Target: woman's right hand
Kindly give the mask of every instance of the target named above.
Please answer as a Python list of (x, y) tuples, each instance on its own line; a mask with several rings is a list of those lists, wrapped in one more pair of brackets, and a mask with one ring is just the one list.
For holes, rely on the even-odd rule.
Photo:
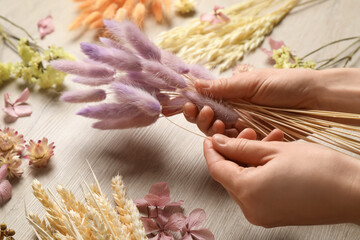
[[(307, 69), (261, 69), (248, 72), (241, 73), (229, 78), (220, 79), (211, 81), (205, 80), (199, 80), (195, 82), (195, 87), (198, 92), (216, 99), (242, 99), (251, 103), (259, 105), (284, 108), (301, 109), (313, 109), (346, 112), (360, 113), (360, 69), (334, 69), (318, 71)], [(210, 107), (205, 106), (200, 112), (193, 103), (186, 103), (183, 108), (184, 115), (188, 121), (196, 123), (201, 131), (210, 136), (217, 133), (224, 134), (232, 137), (237, 135), (243, 128), (240, 122), (232, 126), (226, 126), (222, 121), (214, 119), (214, 113)]]

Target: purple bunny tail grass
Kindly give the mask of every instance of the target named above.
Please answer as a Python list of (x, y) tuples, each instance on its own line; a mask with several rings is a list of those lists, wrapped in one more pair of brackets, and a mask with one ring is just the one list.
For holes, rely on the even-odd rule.
[(61, 101), (73, 103), (92, 102), (96, 102), (104, 100), (106, 97), (106, 93), (104, 90), (100, 89), (92, 89), (88, 90), (72, 91), (63, 93), (61, 97), (60, 98)]
[(141, 113), (136, 116), (132, 118), (113, 119), (100, 121), (93, 124), (93, 128), (104, 130), (119, 129), (135, 128), (148, 126), (156, 122), (158, 118), (158, 116), (150, 116), (146, 114), (141, 114)]
[(167, 82), (168, 86), (178, 88), (183, 88), (187, 87), (187, 85), (184, 79), (181, 75), (164, 65), (158, 62), (152, 61), (143, 61), (143, 68), (145, 72), (161, 79)]
[(98, 119), (102, 120), (111, 119), (128, 118), (132, 118), (137, 115), (141, 112), (141, 110), (135, 106), (124, 103), (125, 104), (109, 103), (106, 103), (97, 105), (91, 106), (89, 106), (78, 111), (76, 114), (79, 115), (86, 117)]
[(81, 43), (81, 49), (90, 59), (104, 63), (113, 67), (119, 70), (130, 71), (139, 71), (142, 69), (141, 64), (139, 58), (134, 55), (124, 51), (113, 48), (106, 48), (89, 43)]
[(189, 72), (190, 70), (189, 68), (180, 58), (173, 54), (167, 51), (163, 50), (161, 50), (161, 63), (167, 66), (171, 69), (178, 73), (183, 74), (185, 74)]
[(190, 73), (193, 76), (199, 79), (209, 80), (213, 80), (217, 79), (216, 75), (214, 73), (207, 69), (203, 66), (199, 64), (192, 64), (188, 66), (190, 70), (189, 74)]
[(110, 77), (114, 75), (115, 74), (115, 70), (107, 67), (103, 65), (87, 62), (79, 62), (63, 60), (54, 60), (50, 62), (50, 65), (57, 70), (72, 74), (86, 77), (99, 78)]
[(161, 89), (173, 91), (175, 90), (175, 88), (169, 87), (167, 82), (166, 82), (160, 78), (155, 76), (152, 74), (146, 74), (143, 72), (129, 72), (128, 71), (127, 76), (130, 81), (135, 82), (145, 87), (149, 86), (157, 89)]
[(97, 78), (80, 77), (76, 77), (72, 79), (72, 81), (78, 83), (90, 86), (96, 86), (105, 85), (110, 83), (114, 81), (114, 77), (112, 75), (111, 77)]
[(108, 38), (101, 37), (99, 38), (100, 42), (104, 44), (104, 46), (111, 48), (113, 48), (124, 51), (130, 54), (134, 54), (134, 52), (130, 49), (126, 47), (122, 44), (121, 43)]
[(170, 99), (169, 95), (162, 93), (158, 92), (156, 95), (156, 97), (162, 106), (167, 105), (170, 100)]
[(110, 85), (115, 94), (117, 99), (120, 103), (126, 103), (137, 107), (145, 112), (149, 115), (152, 116), (156, 116), (160, 114), (161, 112), (161, 106), (158, 100), (149, 93), (139, 88), (133, 87), (129, 85), (123, 84), (118, 82), (114, 82), (114, 83)]
[(160, 49), (143, 34), (135, 24), (129, 21), (125, 21), (120, 23), (114, 21), (104, 20), (104, 25), (108, 28), (110, 32), (119, 37), (126, 40), (138, 53), (141, 56), (146, 59), (160, 61), (161, 59), (161, 54)]
[(211, 107), (214, 112), (215, 116), (215, 119), (218, 119), (224, 122), (224, 123), (233, 124), (236, 122), (239, 116), (238, 115), (235, 111), (224, 105), (215, 101), (215, 100), (205, 97), (196, 92), (184, 91), (179, 92), (186, 98), (190, 101), (194, 103), (200, 109), (204, 107), (206, 105), (210, 107)]
[(125, 74), (127, 75), (119, 75), (115, 77), (115, 81), (138, 88), (139, 88), (151, 94), (161, 91), (159, 89), (149, 85), (150, 84), (144, 83), (142, 79), (136, 79), (129, 77), (129, 74)]

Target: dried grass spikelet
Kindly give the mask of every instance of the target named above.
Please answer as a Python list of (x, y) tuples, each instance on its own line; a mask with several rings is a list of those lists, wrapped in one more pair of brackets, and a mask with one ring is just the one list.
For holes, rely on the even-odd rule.
[(80, 3), (78, 6), (79, 16), (69, 25), (69, 30), (73, 30), (83, 26), (91, 29), (103, 27), (103, 20), (108, 19), (113, 19), (120, 22), (129, 19), (133, 21), (141, 28), (143, 28), (146, 15), (152, 14), (159, 23), (163, 21), (164, 13), (170, 16), (171, 8), (171, 0), (72, 0)]
[(186, 25), (174, 28), (159, 35), (158, 45), (162, 48), (171, 52), (175, 53), (187, 63), (204, 63), (206, 67), (211, 68), (219, 67), (220, 72), (230, 68), (247, 53), (258, 47), (264, 39), (273, 29), (290, 11), (298, 2), (298, 0), (249, 0), (225, 9), (222, 12), (230, 18), (230, 21), (211, 25), (206, 22), (202, 22), (198, 19), (195, 19)]
[(140, 215), (134, 203), (126, 195), (126, 191), (121, 176), (115, 176), (112, 181), (113, 195), (117, 204), (117, 208), (114, 208), (107, 197), (102, 192), (96, 178), (95, 180), (97, 184), (89, 186), (85, 183), (87, 187), (88, 191), (85, 195), (86, 202), (84, 203), (79, 201), (74, 197), (73, 193), (61, 186), (57, 186), (57, 191), (60, 196), (61, 200), (57, 200), (49, 190), (50, 196), (36, 179), (33, 183), (33, 192), (35, 196), (44, 207), (47, 213), (46, 217), (47, 221), (45, 219), (41, 220), (37, 215), (26, 212), (26, 217), (33, 228), (38, 238), (44, 240), (61, 239), (84, 240), (97, 240), (101, 239), (108, 240), (143, 240), (147, 239), (144, 228), (140, 219)]

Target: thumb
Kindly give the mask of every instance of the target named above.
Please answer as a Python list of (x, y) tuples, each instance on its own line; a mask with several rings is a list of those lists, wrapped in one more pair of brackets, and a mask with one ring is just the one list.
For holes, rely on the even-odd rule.
[(226, 158), (243, 164), (253, 165), (254, 166), (263, 165), (271, 159), (271, 156), (277, 152), (276, 143), (244, 139), (245, 138), (229, 138), (223, 135), (219, 134), (215, 134), (212, 138), (213, 147), (217, 152)]
[(198, 92), (204, 95), (210, 96), (214, 98), (222, 99), (241, 98), (249, 98), (254, 95), (256, 89), (257, 81), (254, 81), (256, 78), (254, 73), (250, 72), (248, 73), (244, 73), (240, 76), (228, 78), (224, 78), (215, 80), (199, 80), (195, 81), (195, 87)]

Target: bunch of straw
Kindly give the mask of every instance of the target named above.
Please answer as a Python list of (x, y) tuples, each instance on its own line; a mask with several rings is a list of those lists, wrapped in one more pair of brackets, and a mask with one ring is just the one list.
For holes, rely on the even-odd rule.
[(38, 215), (26, 212), (26, 218), (32, 226), (39, 240), (51, 240), (56, 239), (65, 240), (98, 240), (102, 239), (115, 240), (119, 239), (124, 240), (140, 240), (147, 239), (144, 228), (141, 221), (139, 212), (132, 200), (127, 198), (126, 194), (126, 190), (121, 176), (117, 176), (112, 179), (113, 196), (117, 205), (115, 210), (109, 200), (101, 191), (98, 181), (95, 177), (96, 185), (87, 186), (88, 191), (85, 195), (86, 202), (83, 203), (75, 198), (72, 192), (59, 185), (56, 190), (60, 196), (61, 200), (57, 200), (53, 193), (49, 190), (50, 196), (41, 185), (39, 181), (34, 180), (32, 186), (34, 195), (44, 207), (46, 211), (46, 219), (41, 220)]
[(206, 67), (211, 68), (219, 67), (219, 71), (224, 71), (234, 66), (237, 61), (241, 59), (246, 54), (258, 47), (263, 41), (266, 35), (270, 34), (273, 29), (290, 11), (298, 2), (298, 0), (248, 0), (225, 9), (222, 12), (230, 18), (230, 21), (211, 25), (206, 22), (201, 22), (200, 19), (195, 19), (183, 26), (174, 28), (167, 32), (160, 34), (158, 45), (162, 48), (171, 52), (175, 53), (188, 63), (204, 63)]

